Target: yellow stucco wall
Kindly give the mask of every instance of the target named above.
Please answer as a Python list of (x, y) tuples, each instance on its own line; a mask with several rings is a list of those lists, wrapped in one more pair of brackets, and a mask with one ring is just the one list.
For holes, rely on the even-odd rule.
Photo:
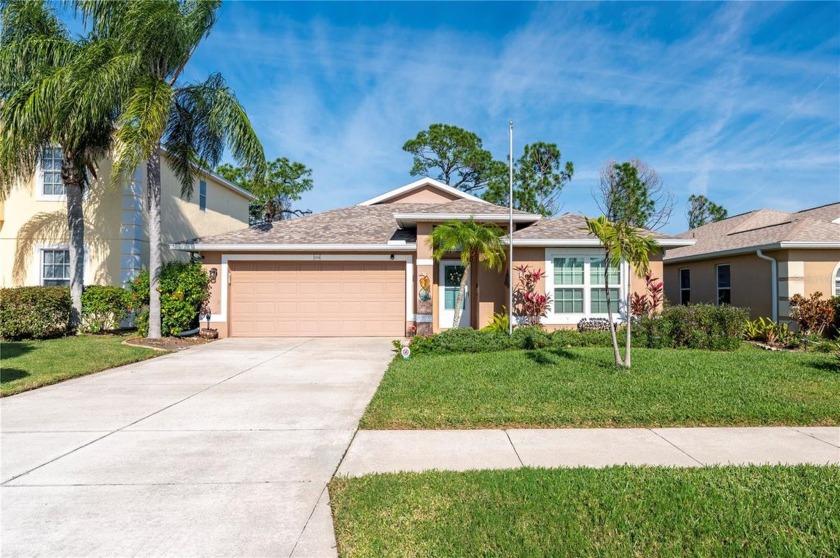
[[(66, 206), (65, 201), (39, 199), (37, 175), (28, 181), (12, 188), (3, 204), (3, 217), (0, 226), (0, 286), (38, 285), (40, 281), (39, 247), (67, 245)], [(168, 243), (206, 235), (217, 234), (246, 227), (248, 222), (248, 199), (224, 186), (211, 177), (207, 177), (207, 211), (198, 210), (198, 179), (191, 200), (180, 199), (180, 185), (163, 159), (162, 170), (162, 223), (165, 259), (185, 259), (189, 255), (168, 250)], [(98, 179), (92, 185), (84, 200), (86, 258), (85, 282), (89, 284), (119, 284), (121, 279), (122, 226), (125, 220), (123, 191), (110, 185), (110, 162), (106, 160), (99, 164)], [(145, 195), (145, 169), (141, 168), (137, 175), (142, 185), (140, 253), (144, 268), (148, 263), (148, 216)]]

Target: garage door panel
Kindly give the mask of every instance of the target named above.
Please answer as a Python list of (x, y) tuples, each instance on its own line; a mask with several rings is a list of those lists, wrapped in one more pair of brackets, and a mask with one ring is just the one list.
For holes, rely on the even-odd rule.
[(231, 262), (230, 313), (230, 331), (233, 336), (349, 336), (368, 335), (399, 336), (404, 333), (405, 319), (405, 265), (401, 262), (243, 262)]

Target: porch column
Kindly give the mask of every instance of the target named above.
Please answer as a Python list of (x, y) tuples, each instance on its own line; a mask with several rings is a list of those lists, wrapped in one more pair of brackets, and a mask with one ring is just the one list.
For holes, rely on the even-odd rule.
[(416, 311), (415, 320), (418, 335), (431, 335), (433, 331), (434, 299), (434, 264), (430, 242), (432, 227), (431, 223), (417, 223), (417, 247), (415, 297), (415, 307)]

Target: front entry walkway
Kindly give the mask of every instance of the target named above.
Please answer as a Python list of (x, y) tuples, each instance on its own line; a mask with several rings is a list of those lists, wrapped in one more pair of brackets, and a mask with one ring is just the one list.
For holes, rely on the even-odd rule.
[(691, 428), (559, 429), (359, 431), (339, 468), (338, 475), (349, 476), (400, 471), (498, 469), (524, 467), (603, 467), (612, 465), (699, 466), (723, 464), (840, 464), (840, 427), (761, 427), (757, 428)]
[(0, 496), (0, 553), (4, 556), (199, 556), (335, 556), (334, 538), (326, 488), (352, 438), (358, 422), (392, 356), (390, 339), (229, 339), (0, 400), (0, 426), (2, 458)]

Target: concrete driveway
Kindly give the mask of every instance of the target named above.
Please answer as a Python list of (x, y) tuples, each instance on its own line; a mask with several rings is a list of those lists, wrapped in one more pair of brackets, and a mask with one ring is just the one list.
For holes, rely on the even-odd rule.
[(372, 396), (392, 355), (389, 339), (230, 339), (0, 400), (2, 467), (0, 493), (0, 552), (4, 556), (38, 555), (59, 556), (335, 556), (334, 538), (326, 488), (352, 438), (361, 414)]

